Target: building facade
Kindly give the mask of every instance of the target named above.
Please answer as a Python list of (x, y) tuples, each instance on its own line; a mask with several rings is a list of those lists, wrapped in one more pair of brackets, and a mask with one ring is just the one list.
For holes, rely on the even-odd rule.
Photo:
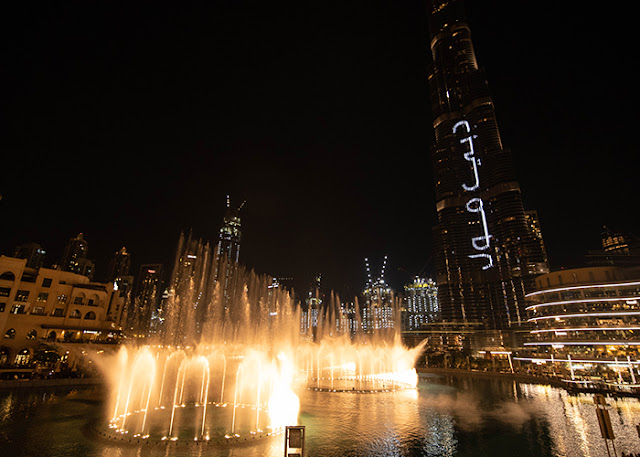
[(601, 235), (601, 249), (589, 251), (585, 258), (587, 264), (595, 266), (605, 266), (603, 265), (626, 267), (640, 266), (640, 240), (631, 234), (613, 230), (604, 226)]
[(39, 243), (31, 242), (17, 246), (14, 252), (13, 257), (27, 260), (26, 267), (31, 268), (37, 269), (42, 267), (44, 263), (46, 252)]
[(130, 269), (131, 263), (131, 257), (124, 246), (122, 248), (115, 252), (110, 261), (108, 266), (108, 270), (106, 280), (107, 282), (111, 282), (116, 280), (122, 277), (129, 276)]
[(235, 288), (239, 263), (239, 257), (242, 234), (240, 212), (244, 206), (244, 202), (236, 209), (232, 208), (229, 197), (227, 197), (227, 210), (223, 219), (222, 227), (220, 228), (215, 261), (215, 275), (216, 279), (219, 284), (225, 308), (229, 306), (231, 300), (235, 293)]
[(160, 323), (160, 306), (162, 293), (163, 277), (163, 264), (146, 264), (141, 266), (138, 274), (133, 302), (127, 314), (127, 331), (132, 335), (137, 335), (144, 338), (159, 331)]
[(27, 260), (0, 256), (0, 334), (2, 338), (0, 342), (2, 363), (6, 365), (28, 365), (38, 345), (45, 343), (50, 346), (71, 345), (75, 343), (116, 343), (120, 337), (123, 306), (112, 284), (91, 282), (87, 277), (70, 272), (45, 268), (33, 269), (26, 267)]
[(385, 330), (396, 328), (396, 312), (399, 307), (395, 303), (395, 295), (393, 291), (386, 282), (385, 277), (385, 272), (387, 260), (387, 256), (385, 256), (379, 277), (375, 279), (372, 278), (371, 271), (368, 259), (365, 259), (367, 274), (367, 282), (363, 292), (362, 317), (362, 329), (365, 334), (369, 334)]
[(428, 279), (416, 277), (412, 283), (405, 285), (405, 304), (403, 311), (403, 331), (420, 329), (423, 324), (434, 323), (440, 321), (440, 314), (437, 299), (437, 287), (435, 283), (432, 279)]
[(62, 257), (60, 261), (59, 267), (61, 270), (76, 273), (88, 277), (89, 279), (93, 279), (95, 268), (95, 263), (87, 258), (89, 248), (88, 243), (84, 238), (83, 233), (79, 233), (76, 237), (71, 238), (67, 243), (64, 249)]
[(435, 139), (432, 155), (438, 224), (433, 228), (439, 304), (443, 320), (467, 325), (479, 323), (487, 330), (511, 329), (526, 321), (525, 295), (534, 289), (534, 276), (548, 271), (540, 230), (534, 233), (523, 206), (521, 190), (515, 174), (511, 152), (503, 146), (492, 99), (484, 72), (477, 62), (471, 35), (461, 0), (438, 1), (434, 0), (429, 9), (430, 45), (433, 62), (428, 75)]
[(540, 364), (547, 374), (562, 374), (570, 382), (592, 382), (595, 378), (616, 384), (636, 384), (640, 354), (640, 268), (609, 267), (592, 267), (558, 271), (541, 276), (536, 279), (537, 291), (527, 294), (529, 321), (534, 327), (531, 331), (529, 341), (524, 342), (525, 350), (519, 352), (519, 360)]

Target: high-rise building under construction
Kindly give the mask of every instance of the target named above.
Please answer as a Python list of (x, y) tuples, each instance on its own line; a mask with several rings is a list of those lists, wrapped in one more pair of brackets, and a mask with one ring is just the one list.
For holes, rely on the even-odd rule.
[(547, 272), (547, 261), (540, 233), (534, 233), (523, 206), (521, 190), (515, 174), (511, 152), (503, 146), (485, 73), (478, 65), (462, 0), (433, 0), (429, 5), (430, 46), (433, 60), (428, 76), (435, 135), (435, 144), (432, 151), (437, 217), (437, 224), (434, 228), (434, 246), (440, 311), (444, 320), (453, 322), (481, 324), (488, 330), (499, 330), (516, 327), (525, 320), (525, 294), (533, 290), (535, 275)]

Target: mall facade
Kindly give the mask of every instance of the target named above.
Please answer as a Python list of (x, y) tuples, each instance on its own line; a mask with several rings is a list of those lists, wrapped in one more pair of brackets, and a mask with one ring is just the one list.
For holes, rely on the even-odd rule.
[(585, 384), (602, 383), (620, 386), (636, 386), (640, 378), (638, 370), (640, 363), (640, 267), (627, 268), (608, 266), (556, 271), (536, 278), (537, 291), (527, 294), (530, 329), (529, 336), (515, 359), (544, 374), (560, 376), (568, 382)]

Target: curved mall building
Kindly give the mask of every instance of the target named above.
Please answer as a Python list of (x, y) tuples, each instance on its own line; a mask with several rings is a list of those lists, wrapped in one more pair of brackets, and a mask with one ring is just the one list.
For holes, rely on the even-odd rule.
[(639, 378), (640, 312), (640, 268), (622, 268), (609, 266), (583, 268), (559, 271), (536, 277), (537, 291), (526, 295), (528, 303), (529, 321), (532, 326), (528, 340), (524, 345), (526, 349), (515, 359), (536, 364), (538, 370), (546, 374), (560, 375), (570, 382), (587, 383), (595, 381), (618, 385), (636, 385)]

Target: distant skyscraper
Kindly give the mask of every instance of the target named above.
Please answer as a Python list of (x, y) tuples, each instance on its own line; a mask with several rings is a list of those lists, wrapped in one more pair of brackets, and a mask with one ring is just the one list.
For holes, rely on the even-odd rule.
[(131, 259), (124, 246), (122, 248), (115, 252), (109, 264), (108, 269), (107, 278), (107, 282), (111, 282), (121, 277), (128, 276), (129, 274)]
[(412, 283), (405, 285), (405, 315), (403, 319), (405, 328), (402, 330), (416, 330), (420, 328), (422, 324), (433, 323), (440, 320), (440, 314), (437, 301), (437, 288), (435, 282), (431, 279), (427, 279), (416, 277)]
[(438, 223), (434, 228), (434, 239), (439, 303), (444, 320), (465, 323), (483, 323), (485, 329), (507, 329), (526, 320), (524, 295), (534, 289), (534, 276), (547, 271), (541, 236), (536, 236), (528, 225), (510, 151), (503, 147), (492, 100), (484, 73), (478, 64), (461, 0), (434, 0), (430, 3), (429, 18), (433, 63), (428, 77), (436, 142), (432, 154)]
[(525, 218), (529, 232), (532, 236), (525, 241), (539, 244), (539, 246), (534, 246), (528, 249), (528, 251), (538, 251), (541, 253), (537, 263), (531, 261), (531, 265), (536, 269), (535, 274), (545, 274), (549, 272), (549, 264), (546, 249), (543, 238), (539, 217), (537, 211), (533, 210), (525, 211)]
[(322, 326), (323, 302), (323, 298), (320, 290), (321, 286), (321, 274), (318, 274), (309, 288), (308, 295), (305, 301), (306, 306), (303, 310), (301, 316), (302, 320), (301, 327), (301, 333), (308, 336), (311, 339), (315, 341), (318, 336), (318, 329)]
[(59, 268), (63, 271), (69, 271), (83, 275), (93, 279), (95, 266), (93, 262), (87, 258), (88, 250), (88, 244), (81, 232), (75, 237), (70, 239), (65, 247)]
[(588, 265), (601, 266), (610, 265), (623, 267), (640, 266), (640, 239), (629, 233), (625, 233), (611, 229), (604, 225), (601, 235), (601, 249), (597, 250), (590, 250), (586, 256), (586, 261)]
[(232, 209), (229, 197), (227, 195), (227, 210), (223, 220), (223, 224), (219, 233), (219, 239), (216, 252), (216, 277), (221, 286), (222, 296), (226, 307), (230, 298), (234, 292), (234, 282), (239, 262), (239, 257), (241, 237), (241, 223), (240, 212), (244, 205), (244, 201), (237, 209)]
[(128, 314), (128, 329), (133, 335), (147, 336), (149, 332), (156, 333), (159, 329), (159, 310), (161, 294), (163, 266), (160, 264), (145, 264), (140, 267), (139, 273), (136, 284), (135, 295), (132, 305)]
[(368, 279), (363, 294), (364, 301), (362, 309), (362, 325), (364, 333), (371, 333), (383, 329), (391, 329), (395, 327), (394, 296), (393, 292), (385, 280), (385, 273), (387, 258), (385, 255), (380, 275), (375, 281), (371, 275), (371, 271), (368, 259), (365, 259)]
[(14, 257), (17, 258), (27, 259), (26, 268), (35, 268), (37, 269), (43, 267), (44, 257), (46, 253), (42, 248), (40, 244), (33, 242), (25, 243), (15, 248)]
[(611, 253), (626, 255), (630, 254), (630, 237), (623, 233), (610, 230), (610, 229), (604, 225), (602, 235), (602, 247), (604, 251)]

